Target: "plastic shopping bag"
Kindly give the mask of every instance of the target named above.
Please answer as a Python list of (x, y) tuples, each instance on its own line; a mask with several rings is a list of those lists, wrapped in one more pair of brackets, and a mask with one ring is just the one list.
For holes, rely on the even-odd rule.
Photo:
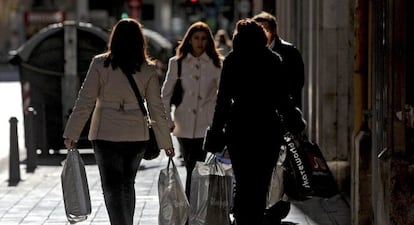
[(212, 157), (206, 162), (197, 162), (192, 174), (191, 190), (190, 197), (190, 207), (191, 205), (189, 220), (189, 225), (230, 225), (230, 220), (229, 216), (232, 203), (232, 196), (233, 184), (232, 179), (233, 173), (231, 164), (225, 164), (218, 161), (213, 154)]
[(268, 192), (267, 199), (266, 208), (268, 209), (270, 208), (278, 202), (282, 200), (287, 200), (287, 196), (284, 193), (283, 176), (285, 169), (283, 165), (285, 161), (286, 157), (286, 149), (282, 148), (280, 151), (278, 160), (276, 166), (275, 166), (272, 174), (271, 181)]
[(91, 213), (91, 203), (87, 179), (83, 161), (77, 149), (69, 149), (67, 155), (66, 162), (64, 163), (63, 168), (61, 175), (61, 179), (63, 195), (64, 202), (66, 215), (68, 221), (72, 224), (86, 220)]
[(159, 176), (158, 186), (159, 200), (159, 225), (184, 225), (188, 219), (190, 207), (189, 203), (187, 198), (177, 169), (174, 163), (172, 158), (169, 158), (167, 167), (161, 170)]

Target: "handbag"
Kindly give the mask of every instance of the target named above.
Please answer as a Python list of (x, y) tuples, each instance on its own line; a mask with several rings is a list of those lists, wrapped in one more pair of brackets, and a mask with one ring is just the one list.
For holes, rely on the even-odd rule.
[(159, 202), (159, 215), (158, 217), (159, 225), (183, 225), (187, 222), (189, 214), (190, 206), (182, 184), (180, 176), (172, 158), (169, 157), (168, 163), (166, 168), (162, 169), (159, 174), (158, 186)]
[(181, 104), (183, 97), (184, 92), (181, 81), (181, 61), (183, 60), (179, 59), (177, 61), (177, 78), (170, 101), (170, 105), (175, 105), (175, 107), (177, 107)]
[(190, 208), (189, 225), (230, 225), (230, 214), (232, 203), (233, 179), (233, 172), (231, 164), (227, 164), (219, 162), (213, 153), (208, 161), (204, 162), (198, 161), (191, 175)]
[(68, 221), (72, 224), (84, 221), (91, 213), (91, 203), (90, 196), (86, 174), (83, 161), (77, 149), (69, 149), (67, 155), (61, 174), (61, 180), (63, 196), (64, 203), (66, 216)]
[(139, 92), (138, 86), (136, 84), (131, 74), (126, 74), (126, 76), (136, 96), (139, 106), (140, 104), (140, 109), (142, 110), (143, 116), (147, 118), (149, 131), (149, 140), (146, 142), (145, 151), (143, 158), (146, 160), (151, 160), (157, 158), (160, 154), (160, 149), (157, 143), (155, 136), (150, 120), (148, 116), (148, 113), (145, 106), (143, 102), (143, 100)]

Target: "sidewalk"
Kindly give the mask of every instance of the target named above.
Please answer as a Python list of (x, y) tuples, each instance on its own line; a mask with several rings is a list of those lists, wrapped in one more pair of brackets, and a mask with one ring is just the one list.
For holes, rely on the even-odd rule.
[[(66, 219), (65, 215), (60, 178), (62, 167), (57, 163), (64, 157), (62, 156), (47, 166), (43, 163), (37, 167), (34, 173), (25, 173), (26, 166), (22, 163), (20, 172), (22, 181), (19, 182), (17, 186), (8, 186), (8, 170), (0, 171), (0, 225), (64, 225), (69, 224)], [(292, 202), (292, 207), (290, 213), (283, 221), (285, 225), (350, 225), (350, 211), (349, 207), (342, 197), (340, 195), (327, 199), (313, 199), (303, 202)], [(157, 186), (159, 171), (167, 165), (167, 159), (162, 152), (160, 157), (154, 160), (150, 161), (143, 160), (141, 167), (137, 175), (136, 184), (136, 202), (135, 219), (134, 224), (141, 225), (154, 225), (158, 224), (158, 188)], [(85, 161), (92, 204), (92, 213), (87, 220), (77, 224), (82, 225), (109, 225), (107, 213), (104, 204), (97, 166), (90, 162), (94, 155), (82, 155)], [(184, 184), (186, 174), (184, 167), (177, 162), (178, 169)]]

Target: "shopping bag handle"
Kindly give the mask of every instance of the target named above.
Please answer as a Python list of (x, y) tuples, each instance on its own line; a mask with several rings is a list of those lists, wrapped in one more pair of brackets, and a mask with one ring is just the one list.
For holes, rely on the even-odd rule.
[(222, 167), (218, 164), (221, 162), (217, 159), (217, 157), (215, 153), (211, 153), (209, 157), (206, 159), (205, 163), (208, 164), (212, 165), (217, 169), (215, 170), (219, 170), (219, 167)]
[(167, 165), (167, 172), (170, 168), (170, 164), (172, 164), (172, 168), (176, 167), (174, 161), (172, 157), (169, 157)]
[(210, 164), (211, 163), (216, 163), (217, 159), (217, 158), (215, 153), (211, 153), (208, 158), (207, 158), (205, 162)]
[(74, 146), (69, 149), (67, 149), (68, 153), (70, 151), (78, 151), (78, 148), (75, 146)]

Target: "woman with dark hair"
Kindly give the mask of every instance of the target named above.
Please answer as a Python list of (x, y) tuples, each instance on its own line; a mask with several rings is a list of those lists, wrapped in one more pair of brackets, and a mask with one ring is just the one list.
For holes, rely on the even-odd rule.
[(143, 114), (127, 78), (126, 74), (132, 75), (143, 99), (145, 99), (158, 145), (165, 150), (167, 156), (174, 157), (174, 151), (163, 103), (161, 101), (159, 81), (155, 65), (149, 58), (146, 51), (146, 44), (140, 23), (133, 19), (122, 19), (116, 23), (112, 30), (108, 44), (108, 50), (102, 54), (98, 55), (93, 58), (72, 112), (67, 123), (63, 136), (65, 146), (69, 149), (73, 148), (89, 116), (93, 111), (88, 138), (91, 140), (100, 174), (104, 198), (111, 225), (132, 225), (135, 207), (135, 190), (134, 186), (136, 174), (144, 154), (146, 142), (149, 138), (147, 119)]
[(237, 22), (233, 38), (233, 51), (228, 54), (224, 61), (212, 125), (206, 133), (204, 149), (210, 152), (220, 151), (226, 145), (229, 152), (235, 179), (234, 214), (237, 225), (259, 225), (263, 223), (267, 195), (272, 172), (278, 158), (282, 137), (281, 121), (278, 113), (284, 114), (288, 107), (294, 107), (288, 96), (281, 66), (281, 59), (279, 55), (268, 48), (266, 35), (262, 27), (251, 19), (242, 19)]
[[(206, 157), (206, 152), (202, 150), (202, 145), (206, 128), (211, 125), (215, 104), (221, 69), (222, 57), (215, 45), (213, 34), (209, 26), (203, 22), (194, 22), (188, 29), (176, 50), (176, 55), (170, 58), (165, 80), (162, 89), (162, 97), (170, 124), (170, 128), (180, 144), (187, 173), (185, 189), (188, 199), (190, 195), (191, 175), (197, 161), (204, 161)], [(173, 119), (172, 120), (170, 101), (178, 75), (178, 64), (181, 64), (181, 73), (180, 78), (184, 92), (183, 96), (182, 103), (175, 107)]]

